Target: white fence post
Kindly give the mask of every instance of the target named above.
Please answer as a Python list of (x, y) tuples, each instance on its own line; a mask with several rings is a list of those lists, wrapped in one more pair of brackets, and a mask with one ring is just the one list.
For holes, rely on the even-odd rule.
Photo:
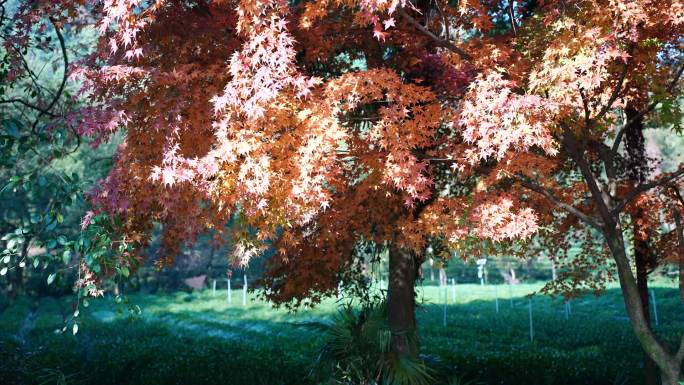
[(212, 283), (212, 297), (215, 297), (216, 291), (216, 280), (214, 279)]
[(232, 304), (232, 294), (231, 279), (229, 278), (228, 277), (227, 282), (228, 296), (228, 300), (229, 304)]
[(498, 289), (498, 285), (495, 285), (495, 308), (497, 315), (499, 312), (499, 302)]
[(243, 296), (242, 305), (245, 306), (246, 306), (247, 302), (247, 277), (246, 272), (243, 277), (244, 277), (243, 292)]

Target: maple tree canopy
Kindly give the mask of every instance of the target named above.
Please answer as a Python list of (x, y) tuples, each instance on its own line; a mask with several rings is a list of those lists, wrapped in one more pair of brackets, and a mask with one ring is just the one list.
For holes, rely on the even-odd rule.
[[(118, 249), (115, 264), (98, 253), (85, 252), (77, 287), (99, 296), (93, 273), (112, 273), (114, 265), (125, 275), (140, 264), (156, 224), (161, 224), (163, 249), (156, 262), (162, 267), (202, 233), (211, 232), (216, 243), (231, 242), (233, 262), (243, 265), (269, 248), (276, 249), (263, 280), (266, 296), (277, 303), (295, 305), (334, 293), (347, 273), (354, 270), (359, 245), (364, 242), (389, 248), (390, 276), (387, 303), (393, 353), (418, 357), (418, 344), (409, 336), (415, 331), (414, 286), (428, 241), (467, 257), (537, 237), (543, 247), (568, 249), (567, 234), (580, 235), (588, 255), (595, 251), (595, 234), (600, 234), (604, 255), (571, 261), (581, 273), (556, 283), (567, 293), (588, 276), (606, 271), (608, 256), (612, 257), (633, 328), (648, 357), (657, 363), (667, 385), (679, 382), (684, 343), (674, 355), (652, 332), (649, 322), (645, 270), (665, 259), (679, 259), (681, 290), (684, 296), (683, 164), (657, 174), (643, 148), (646, 123), (681, 130), (682, 33), (684, 29), (684, 3), (680, 0), (331, 0), (309, 1), (259, 0), (36, 0), (21, 3), (13, 16), (15, 29), (6, 39), (10, 81), (23, 73), (20, 49), (31, 45), (31, 34), (52, 25), (61, 43), (65, 71), (58, 95), (69, 77), (88, 104), (63, 116), (50, 112), (57, 98), (47, 108), (22, 101), (35, 112), (59, 119), (80, 136), (89, 136), (95, 148), (123, 128), (125, 133), (110, 174), (89, 194), (93, 210), (83, 218), (83, 232), (96, 228), (93, 240)], [(85, 58), (69, 63), (61, 29), (95, 28), (98, 46)], [(636, 277), (628, 253), (627, 229), (633, 236)], [(657, 242), (660, 256), (647, 256), (650, 242)], [(116, 234), (115, 242), (108, 236), (99, 237), (97, 228)]]
[[(565, 166), (563, 134), (568, 130), (584, 140), (603, 142), (615, 137), (620, 109), (629, 104), (644, 104), (651, 95), (668, 96), (684, 23), (681, 1), (618, 0), (504, 2), (483, 0), (420, 2), (402, 0), (238, 1), (108, 0), (91, 4), (84, 1), (38, 1), (22, 6), (17, 14), (28, 32), (46, 11), (57, 25), (66, 25), (88, 13), (96, 23), (100, 37), (94, 54), (73, 65), (72, 76), (83, 82), (82, 92), (93, 102), (67, 118), (79, 134), (93, 136), (95, 146), (123, 126), (127, 131), (113, 170), (91, 195), (95, 212), (120, 217), (123, 241), (143, 245), (149, 240), (154, 222), (163, 224), (163, 252), (158, 263), (170, 263), (182, 245), (211, 229), (217, 241), (232, 240), (235, 263), (246, 264), (272, 241), (278, 252), (267, 274), (272, 299), (285, 302), (335, 291), (340, 272), (350, 265), (356, 241), (392, 242), (420, 253), (429, 239), (441, 238), (451, 247), (474, 251), (485, 240), (496, 242), (528, 239), (553, 218), (552, 201), (530, 191), (529, 184), (555, 192), (557, 200), (573, 203), (586, 189), (557, 185), (554, 175)], [(528, 183), (500, 184), (510, 178)], [(86, 227), (92, 214), (83, 218)]]

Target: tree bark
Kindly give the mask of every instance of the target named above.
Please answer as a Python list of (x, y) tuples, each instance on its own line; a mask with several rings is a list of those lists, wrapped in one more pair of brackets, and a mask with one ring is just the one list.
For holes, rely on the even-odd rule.
[(678, 385), (678, 381), (681, 375), (681, 357), (671, 355), (657, 339), (650, 328), (644, 315), (642, 302), (637, 284), (627, 257), (620, 227), (616, 225), (608, 225), (604, 230), (604, 235), (617, 266), (619, 280), (629, 318), (635, 334), (645, 352), (653, 360), (660, 370), (663, 385)]
[[(650, 271), (652, 255), (649, 254), (648, 243), (635, 237), (634, 245), (636, 272), (636, 278), (637, 286), (642, 305), (642, 311), (648, 328), (652, 330), (650, 311), (650, 307), (648, 281), (648, 275)], [(657, 367), (655, 363), (648, 354), (644, 350), (643, 361), (645, 376), (645, 385), (657, 385)], [(635, 232), (640, 230), (638, 225), (634, 225)]]
[[(648, 241), (649, 229), (643, 225), (648, 214), (639, 208), (632, 216), (632, 228), (634, 236), (634, 251), (636, 271), (636, 282), (642, 306), (642, 311), (645, 319), (646, 327), (652, 330), (650, 313), (648, 283), (648, 275), (655, 264), (655, 258), (649, 247)], [(625, 148), (627, 153), (626, 164), (628, 177), (635, 187), (645, 181), (649, 172), (647, 154), (646, 156), (643, 118), (639, 118), (639, 111), (631, 105), (625, 109), (627, 119), (634, 122), (625, 130)], [(646, 351), (644, 351), (643, 366), (644, 364), (645, 385), (657, 385), (657, 366)]]
[(673, 210), (673, 215), (675, 222), (675, 229), (677, 238), (677, 242), (679, 273), (679, 284), (680, 298), (684, 303), (684, 224), (682, 221), (682, 217), (680, 213), (676, 207)]
[(392, 244), (389, 251), (389, 276), (387, 305), (388, 309), (388, 321), (392, 336), (391, 343), (391, 351), (399, 358), (410, 357), (414, 358), (418, 356), (419, 350), (415, 314), (415, 295), (414, 290), (417, 273), (416, 259), (412, 252), (404, 248)]

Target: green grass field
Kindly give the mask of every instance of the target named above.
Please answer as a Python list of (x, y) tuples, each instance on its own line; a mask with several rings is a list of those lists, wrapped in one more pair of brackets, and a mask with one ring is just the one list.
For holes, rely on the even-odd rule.
[[(130, 294), (129, 301), (142, 309), (141, 316), (127, 317), (127, 307), (106, 298), (94, 301), (79, 316), (80, 330), (75, 336), (70, 333), (55, 334), (54, 330), (63, 326), (63, 317), (71, 313), (71, 298), (31, 300), (21, 298), (0, 313), (0, 383), (7, 384), (73, 383), (78, 384), (226, 384), (239, 385), (316, 384), (308, 375), (324, 336), (298, 324), (328, 319), (336, 310), (337, 303), (331, 300), (313, 309), (303, 309), (295, 314), (273, 309), (269, 304), (251, 299), (243, 307), (241, 291), (233, 291), (233, 303), (228, 305), (226, 290), (189, 293), (182, 292), (165, 295)], [(539, 285), (514, 285), (510, 300), (508, 286), (457, 285), (455, 302), (451, 286), (447, 288), (446, 308), (442, 290), (433, 286), (420, 288), (418, 318), (423, 353), (436, 360), (443, 383), (472, 380), (485, 384), (640, 384), (641, 352), (627, 320), (618, 290), (612, 287), (601, 297), (589, 296), (571, 301), (571, 317), (567, 321), (562, 300), (539, 296), (532, 297), (534, 340), (530, 342), (528, 294), (538, 289)], [(655, 285), (659, 323), (656, 332), (668, 341), (675, 341), (678, 332), (684, 330), (684, 310), (673, 284)], [(499, 313), (494, 304), (498, 291)]]

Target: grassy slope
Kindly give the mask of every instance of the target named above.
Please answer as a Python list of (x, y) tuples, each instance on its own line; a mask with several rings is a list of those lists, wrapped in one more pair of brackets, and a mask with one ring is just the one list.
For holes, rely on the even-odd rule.
[[(54, 382), (63, 377), (67, 383), (110, 384), (311, 384), (306, 375), (323, 337), (295, 323), (324, 319), (335, 310), (335, 300), (311, 310), (303, 310), (294, 315), (254, 300), (245, 307), (241, 306), (241, 292), (233, 291), (233, 305), (227, 303), (225, 289), (214, 296), (208, 291), (194, 294), (180, 293), (158, 296), (133, 294), (129, 300), (143, 309), (142, 317), (132, 320), (116, 312), (125, 308), (105, 299), (96, 301), (80, 315), (80, 331), (75, 337), (70, 334), (56, 335), (52, 330), (62, 326), (62, 315), (70, 312), (70, 299), (43, 299), (37, 303), (25, 300), (15, 303), (0, 315), (0, 382), (8, 384)], [(443, 327), (444, 307), (439, 287), (427, 287), (418, 294), (422, 303), (418, 316), (424, 353), (436, 357), (449, 372), (464, 378), (476, 378), (489, 384), (611, 384), (617, 380), (629, 384), (639, 384), (640, 351), (629, 327), (618, 290), (614, 288), (599, 298), (591, 296), (572, 301), (572, 317), (566, 321), (562, 302), (545, 297), (532, 298), (535, 341), (529, 342), (528, 300), (524, 296), (540, 287), (536, 285), (520, 285), (513, 288), (513, 307), (510, 303), (508, 286), (498, 287), (500, 313), (495, 312), (495, 286), (457, 285), (454, 305), (451, 286), (447, 290), (447, 327)], [(664, 284), (656, 288), (660, 323), (657, 332), (671, 341), (684, 326), (684, 316), (676, 290)]]

